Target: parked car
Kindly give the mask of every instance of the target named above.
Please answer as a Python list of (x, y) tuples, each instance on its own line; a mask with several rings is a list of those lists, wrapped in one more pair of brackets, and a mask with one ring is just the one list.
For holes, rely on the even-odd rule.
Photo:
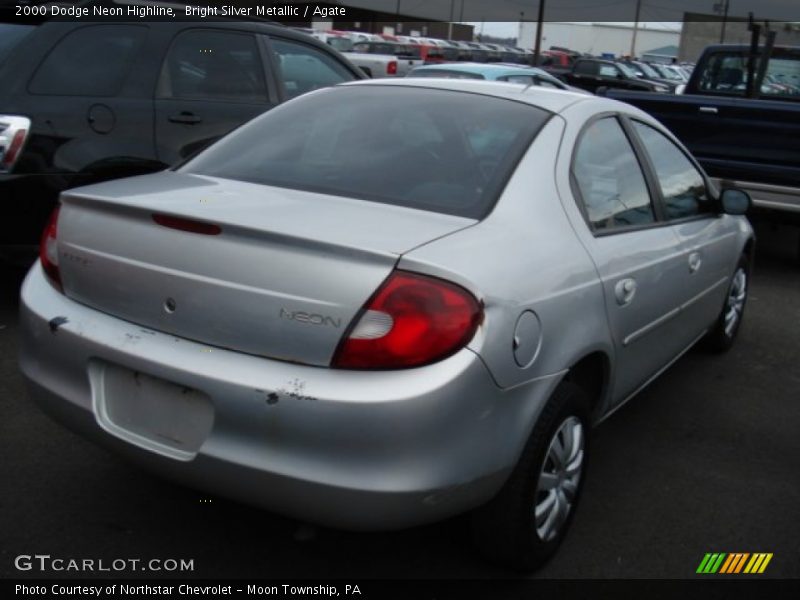
[(414, 77), (489, 80), (538, 86), (566, 90), (570, 90), (585, 94), (585, 91), (571, 87), (541, 69), (496, 63), (487, 64), (481, 63), (449, 63), (441, 65), (428, 65), (415, 68), (406, 76), (410, 78)]
[(479, 43), (475, 42), (466, 42), (471, 50), (471, 60), (475, 62), (483, 62), (481, 63), (490, 62), (491, 57), (489, 49)]
[(311, 34), (311, 36), (331, 46), (341, 53), (353, 52), (353, 40), (347, 35), (343, 33), (323, 32), (316, 31)]
[[(693, 153), (719, 186), (742, 188), (750, 192), (759, 215), (785, 223), (800, 223), (800, 96), (788, 86), (776, 86), (770, 83), (770, 77), (780, 78), (788, 84), (800, 85), (800, 47), (775, 47), (767, 61), (759, 61), (765, 49), (760, 48), (754, 60), (750, 61), (750, 47), (745, 45), (714, 45), (706, 48), (695, 67), (682, 95), (678, 97), (644, 94), (621, 90), (608, 90), (608, 96), (622, 100), (643, 109), (663, 122)], [(748, 92), (748, 81), (752, 81), (753, 89)]]
[(675, 93), (682, 82), (677, 81), (672, 78), (666, 78), (658, 71), (653, 67), (647, 63), (642, 61), (628, 60), (622, 60), (626, 65), (633, 69), (638, 77), (645, 80), (661, 84), (669, 88), (670, 92)]
[(167, 171), (65, 191), (43, 235), (40, 261), (30, 271), (21, 289), (20, 364), (36, 401), (56, 419), (151, 470), (205, 490), (311, 521), (358, 529), (392, 529), (428, 522), (471, 510), (476, 544), (489, 557), (513, 568), (532, 569), (553, 553), (567, 532), (583, 487), (592, 449), (590, 427), (616, 410), (702, 337), (720, 351), (733, 345), (745, 307), (753, 234), (743, 214), (749, 197), (736, 189), (718, 193), (683, 146), (653, 118), (629, 105), (582, 94), (485, 81), (398, 79), (339, 85), (296, 98), (250, 122), (183, 165)]
[(680, 71), (678, 67), (674, 67), (670, 65), (656, 63), (652, 63), (650, 66), (659, 73), (659, 74), (663, 79), (674, 82), (675, 85), (684, 84), (688, 81), (685, 75)]
[(585, 58), (575, 60), (570, 70), (558, 72), (558, 76), (571, 85), (575, 86), (594, 93), (600, 88), (618, 88), (622, 89), (652, 92), (669, 92), (673, 89), (665, 84), (645, 80), (638, 77), (635, 70), (625, 63), (609, 59)]
[(423, 59), (418, 46), (403, 44), (397, 42), (383, 41), (377, 42), (372, 41), (368, 42), (358, 42), (353, 45), (352, 51), (344, 55), (352, 62), (363, 69), (373, 78), (392, 77), (401, 77), (416, 66), (423, 64)]
[(187, 20), (183, 21), (117, 22), (47, 21), (40, 24), (0, 23), (0, 188), (5, 215), (0, 221), (0, 258), (27, 265), (33, 261), (40, 231), (62, 190), (90, 182), (161, 170), (182, 160), (248, 120), (294, 96), (335, 83), (363, 78), (364, 74), (328, 46), (308, 36), (279, 25), (260, 22)]

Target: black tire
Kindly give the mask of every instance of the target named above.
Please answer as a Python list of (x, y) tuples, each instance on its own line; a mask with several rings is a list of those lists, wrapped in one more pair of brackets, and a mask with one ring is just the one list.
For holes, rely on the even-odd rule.
[[(746, 255), (742, 254), (730, 282), (723, 306), (717, 319), (703, 340), (704, 347), (713, 353), (723, 353), (728, 351), (734, 344), (741, 326), (749, 290), (750, 276), (750, 262)], [(736, 281), (741, 272), (744, 276), (744, 295), (733, 327), (729, 330), (726, 323), (726, 316), (732, 309), (733, 295), (735, 291), (735, 286), (742, 285)]]
[[(490, 502), (475, 511), (472, 516), (473, 540), (477, 549), (491, 562), (519, 571), (528, 572), (537, 568), (553, 555), (564, 538), (573, 518), (585, 480), (589, 443), (590, 414), (588, 398), (581, 388), (569, 382), (561, 382), (540, 415), (517, 465), (501, 490)], [(577, 423), (582, 425), (582, 451), (579, 477), (564, 520), (552, 536), (542, 536), (537, 529), (535, 506), (547, 497), (549, 492), (538, 491), (539, 482), (545, 468), (554, 465), (548, 451), (562, 425)], [(558, 494), (557, 485), (551, 493)], [(568, 459), (566, 464), (574, 464)]]

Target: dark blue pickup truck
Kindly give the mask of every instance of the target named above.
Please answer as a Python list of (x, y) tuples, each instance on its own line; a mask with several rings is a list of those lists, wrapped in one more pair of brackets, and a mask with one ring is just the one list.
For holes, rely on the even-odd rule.
[(754, 53), (748, 45), (715, 45), (705, 49), (682, 94), (656, 94), (616, 89), (605, 90), (607, 96), (633, 104), (659, 119), (681, 139), (721, 188), (737, 187), (750, 192), (757, 211), (781, 222), (800, 224), (800, 47), (759, 47)]

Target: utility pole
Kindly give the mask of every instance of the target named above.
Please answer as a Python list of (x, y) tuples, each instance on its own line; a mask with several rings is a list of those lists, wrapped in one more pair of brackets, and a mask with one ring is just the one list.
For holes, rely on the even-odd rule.
[(641, 0), (637, 0), (635, 15), (635, 19), (632, 38), (631, 44), (630, 55), (631, 60), (636, 57), (636, 45), (640, 15), (641, 4)]
[(724, 0), (724, 10), (722, 26), (721, 31), (720, 43), (724, 43), (725, 37), (726, 27), (730, 0)]
[(722, 14), (722, 21), (720, 39), (720, 43), (724, 43), (726, 30), (727, 20), (728, 17), (730, 0), (721, 0), (714, 4), (712, 8), (715, 13)]
[(455, 0), (451, 0), (450, 7), (450, 13), (448, 27), (448, 34), (447, 39), (452, 41), (453, 35), (453, 30), (454, 8)]
[(541, 51), (541, 41), (542, 35), (545, 4), (545, 0), (539, 0), (537, 30), (535, 42), (533, 61), (534, 66), (538, 65)]

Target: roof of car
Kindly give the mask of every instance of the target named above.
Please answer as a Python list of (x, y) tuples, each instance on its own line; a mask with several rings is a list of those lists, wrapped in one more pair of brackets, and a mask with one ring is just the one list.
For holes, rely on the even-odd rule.
[(531, 86), (524, 87), (517, 83), (510, 83), (481, 80), (425, 78), (403, 78), (395, 79), (384, 78), (380, 79), (369, 79), (339, 84), (345, 86), (359, 85), (427, 88), (480, 94), (513, 100), (530, 104), (557, 114), (575, 103), (595, 99), (596, 97), (566, 90), (560, 90)]

